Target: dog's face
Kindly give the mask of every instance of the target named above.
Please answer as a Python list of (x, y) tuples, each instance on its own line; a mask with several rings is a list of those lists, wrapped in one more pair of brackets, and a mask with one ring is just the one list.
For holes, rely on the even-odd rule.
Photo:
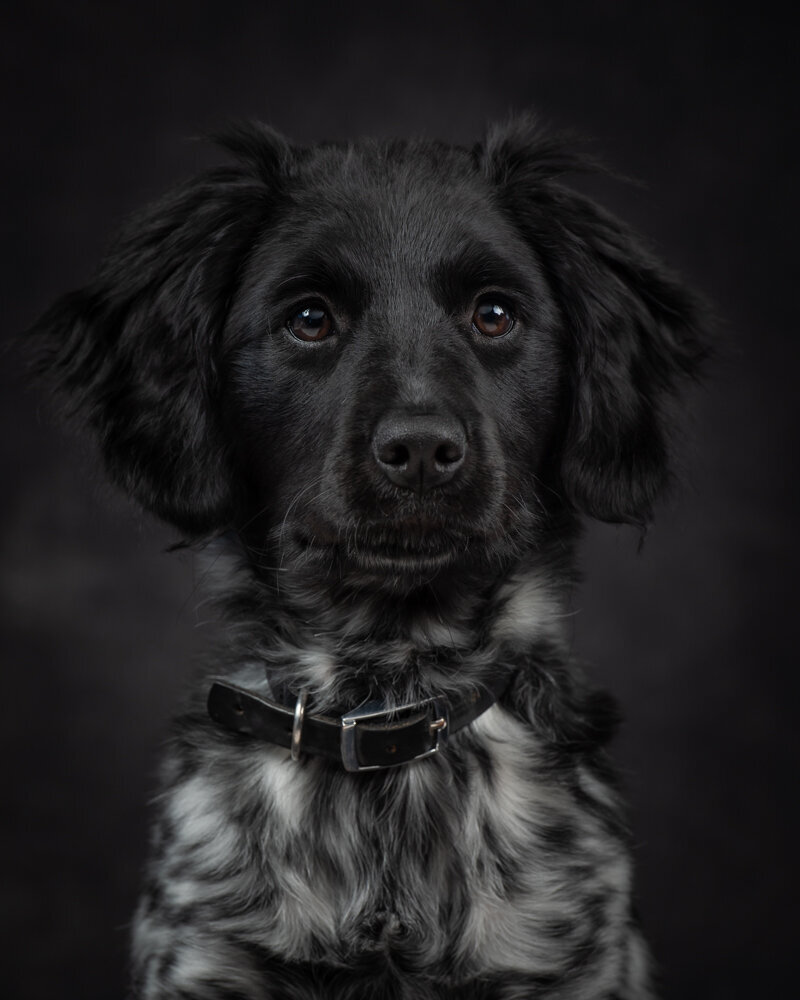
[(227, 322), (223, 394), (247, 487), (244, 521), (256, 546), (263, 535), (284, 561), (298, 559), (377, 581), (431, 574), (446, 566), (512, 550), (539, 523), (541, 503), (537, 483), (559, 427), (565, 364), (555, 303), (535, 254), (491, 199), (491, 186), (457, 155), (399, 152), (389, 162), (376, 149), (359, 155), (333, 150), (295, 179), (291, 202), (278, 206), (274, 220), (253, 251)]
[(264, 564), (279, 561), (368, 586), (421, 579), (476, 563), (501, 565), (544, 542), (554, 523), (584, 512), (607, 520), (643, 523), (666, 477), (664, 406), (680, 375), (691, 372), (700, 357), (692, 300), (619, 223), (557, 181), (571, 162), (524, 121), (495, 131), (474, 151), (434, 144), (392, 143), (295, 149), (266, 129), (242, 129), (225, 141), (241, 162), (198, 179), (132, 221), (90, 286), (56, 304), (36, 329), (46, 346), (43, 361), (98, 433), (111, 473), (146, 506), (194, 536), (236, 528)]

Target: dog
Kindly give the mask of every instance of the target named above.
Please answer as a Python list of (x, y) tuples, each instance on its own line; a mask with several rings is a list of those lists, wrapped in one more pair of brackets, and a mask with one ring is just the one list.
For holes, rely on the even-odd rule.
[(571, 657), (565, 621), (583, 518), (645, 527), (669, 480), (673, 403), (706, 356), (703, 311), (695, 298), (621, 222), (564, 183), (586, 160), (524, 115), (494, 127), (471, 149), (427, 141), (366, 141), (298, 147), (263, 125), (236, 125), (219, 140), (230, 158), (131, 218), (90, 283), (57, 302), (32, 330), (39, 374), (48, 376), (99, 444), (109, 475), (123, 490), (205, 552), (226, 630), (175, 724), (164, 768), (144, 889), (133, 927), (132, 997), (204, 1000), (445, 1000), (642, 1000), (655, 996), (651, 960), (633, 908), (629, 831), (607, 747), (618, 721), (613, 700), (587, 683)]

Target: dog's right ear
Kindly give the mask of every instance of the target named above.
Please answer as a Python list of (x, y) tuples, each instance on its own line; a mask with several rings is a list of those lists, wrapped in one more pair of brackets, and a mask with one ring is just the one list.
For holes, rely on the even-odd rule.
[(150, 510), (193, 538), (226, 528), (233, 513), (231, 461), (220, 421), (215, 357), (239, 274), (258, 234), (266, 224), (291, 168), (292, 152), (286, 141), (262, 125), (237, 127), (218, 139), (240, 162), (197, 177), (129, 221), (89, 285), (58, 300), (30, 331), (36, 355), (35, 372), (53, 382), (73, 415), (95, 432), (112, 479)]

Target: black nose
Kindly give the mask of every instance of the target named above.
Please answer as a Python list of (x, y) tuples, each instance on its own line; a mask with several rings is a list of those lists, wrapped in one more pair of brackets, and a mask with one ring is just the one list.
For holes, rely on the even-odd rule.
[(422, 493), (450, 481), (464, 462), (467, 448), (463, 425), (452, 416), (423, 414), (417, 415), (390, 412), (381, 419), (374, 433), (372, 445), (376, 463), (390, 481), (396, 485)]

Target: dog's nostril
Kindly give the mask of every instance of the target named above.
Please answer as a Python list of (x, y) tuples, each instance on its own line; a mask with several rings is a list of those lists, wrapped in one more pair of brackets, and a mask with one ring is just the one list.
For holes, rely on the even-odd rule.
[(450, 440), (439, 445), (435, 452), (434, 458), (437, 464), (443, 466), (451, 466), (461, 461), (464, 455), (463, 450), (458, 443)]
[(389, 442), (380, 449), (377, 455), (379, 462), (385, 465), (400, 469), (406, 466), (410, 459), (410, 455), (408, 447), (401, 442)]

